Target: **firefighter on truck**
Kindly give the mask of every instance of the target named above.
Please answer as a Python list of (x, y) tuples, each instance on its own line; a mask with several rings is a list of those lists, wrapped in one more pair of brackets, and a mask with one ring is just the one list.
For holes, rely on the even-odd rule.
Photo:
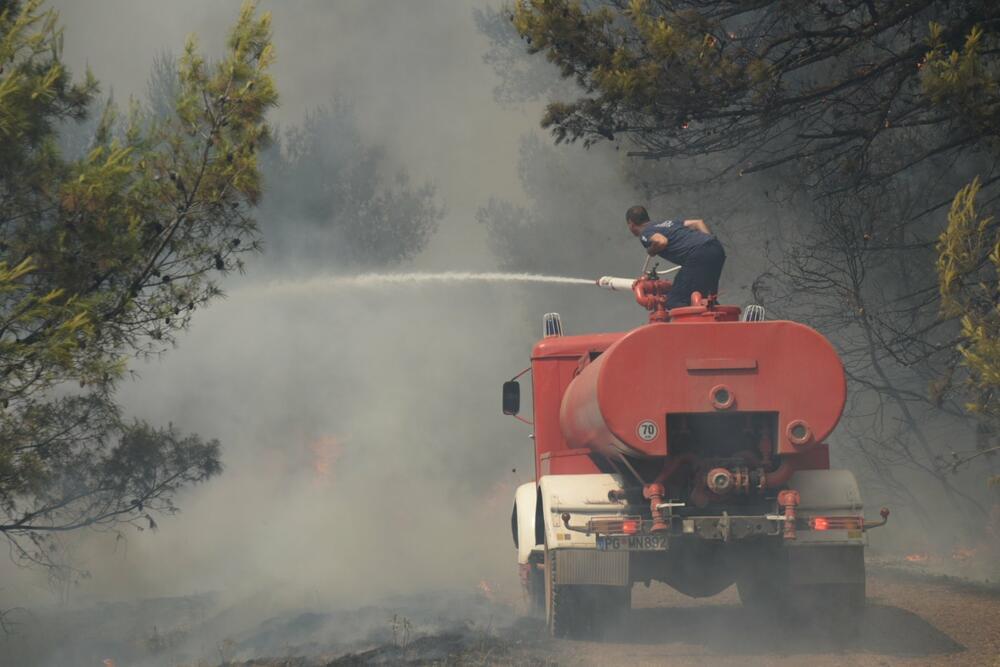
[(626, 222), (631, 233), (638, 238), (650, 256), (658, 256), (681, 267), (673, 282), (665, 308), (669, 309), (691, 305), (690, 300), (692, 293), (696, 291), (708, 298), (714, 298), (718, 293), (719, 280), (726, 257), (722, 244), (710, 231), (704, 221), (699, 219), (681, 220), (670, 219), (657, 223), (652, 223), (645, 207), (636, 204), (626, 211)]

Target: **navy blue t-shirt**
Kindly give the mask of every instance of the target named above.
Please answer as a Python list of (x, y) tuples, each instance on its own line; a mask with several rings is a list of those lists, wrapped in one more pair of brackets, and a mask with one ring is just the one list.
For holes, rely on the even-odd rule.
[(684, 265), (694, 251), (706, 243), (715, 239), (714, 235), (705, 234), (695, 229), (685, 226), (683, 220), (666, 220), (659, 223), (648, 223), (643, 227), (639, 238), (644, 247), (649, 248), (651, 237), (658, 232), (667, 238), (669, 244), (658, 256), (674, 264)]

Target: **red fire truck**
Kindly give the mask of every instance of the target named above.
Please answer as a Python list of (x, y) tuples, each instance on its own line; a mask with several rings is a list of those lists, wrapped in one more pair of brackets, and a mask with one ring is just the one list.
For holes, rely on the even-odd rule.
[[(889, 512), (883, 508), (881, 520), (865, 522), (859, 487), (851, 471), (830, 469), (827, 441), (845, 406), (846, 384), (842, 364), (832, 345), (817, 331), (794, 321), (766, 321), (760, 308), (719, 305), (694, 293), (691, 307), (664, 309), (670, 283), (650, 271), (637, 280), (602, 278), (598, 284), (611, 289), (628, 289), (650, 313), (650, 323), (626, 332), (564, 336), (558, 314), (545, 315), (545, 336), (533, 347), (530, 368), (532, 388), (536, 480), (517, 488), (511, 524), (522, 582), (528, 598), (555, 636), (593, 636), (630, 607), (632, 585), (660, 581), (691, 597), (713, 596), (735, 583), (744, 606), (776, 613), (805, 614), (850, 628), (865, 605), (864, 531), (885, 523)], [(521, 405), (517, 376), (503, 386), (503, 412), (517, 416)]]

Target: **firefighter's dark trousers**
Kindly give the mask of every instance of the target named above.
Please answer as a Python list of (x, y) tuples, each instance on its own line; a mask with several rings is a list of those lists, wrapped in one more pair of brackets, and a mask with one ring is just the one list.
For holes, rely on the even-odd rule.
[(693, 251), (691, 255), (676, 275), (666, 303), (666, 309), (691, 305), (690, 301), (691, 295), (694, 291), (700, 292), (702, 296), (718, 295), (719, 280), (726, 258), (725, 252), (720, 242), (716, 239), (712, 239)]

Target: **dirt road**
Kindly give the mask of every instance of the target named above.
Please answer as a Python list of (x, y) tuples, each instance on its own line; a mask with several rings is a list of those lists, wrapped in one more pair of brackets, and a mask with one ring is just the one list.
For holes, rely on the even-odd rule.
[(552, 640), (546, 636), (543, 621), (519, 615), (520, 592), (509, 591), (513, 600), (490, 590), (431, 592), (387, 599), (382, 604), (336, 610), (294, 610), (251, 623), (245, 605), (217, 605), (210, 596), (150, 599), (23, 615), (15, 633), (0, 636), (0, 667), (97, 667), (103, 664), (134, 667), (214, 666), (237, 667), (333, 667), (343, 665), (557, 665), (782, 666), (828, 666), (965, 665), (1000, 667), (1000, 586), (976, 586), (883, 567), (869, 567), (868, 601), (860, 637), (847, 643), (835, 639), (826, 628), (800, 624), (784, 627), (770, 617), (750, 615), (741, 607), (734, 589), (703, 601), (689, 599), (664, 586), (634, 587), (633, 608), (603, 642)]
[(839, 643), (820, 628), (784, 628), (765, 618), (748, 618), (741, 608), (734, 589), (705, 601), (691, 600), (663, 586), (635, 587), (631, 615), (625, 628), (605, 642), (533, 641), (522, 647), (522, 658), (564, 665), (741, 665), (820, 666), (845, 664), (854, 667), (905, 665), (967, 665), (1000, 667), (1000, 591), (883, 570), (869, 570), (868, 605), (860, 638), (847, 644)]

